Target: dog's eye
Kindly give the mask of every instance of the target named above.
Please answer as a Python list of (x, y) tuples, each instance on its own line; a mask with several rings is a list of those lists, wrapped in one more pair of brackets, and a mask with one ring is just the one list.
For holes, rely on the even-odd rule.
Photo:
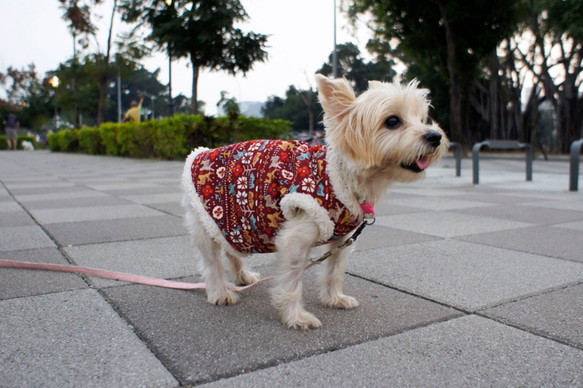
[(390, 129), (395, 129), (399, 127), (401, 123), (401, 120), (396, 116), (392, 116), (387, 119), (386, 118), (385, 125)]

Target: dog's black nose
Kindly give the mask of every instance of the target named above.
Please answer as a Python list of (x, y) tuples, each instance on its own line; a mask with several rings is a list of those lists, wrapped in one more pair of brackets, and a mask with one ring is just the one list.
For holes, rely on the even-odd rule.
[(442, 136), (439, 132), (433, 130), (429, 130), (424, 136), (428, 143), (430, 144), (434, 147), (438, 147), (440, 144)]

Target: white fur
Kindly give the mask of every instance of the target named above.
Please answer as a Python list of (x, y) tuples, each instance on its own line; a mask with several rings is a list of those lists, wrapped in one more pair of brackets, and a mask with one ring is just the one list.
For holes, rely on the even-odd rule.
[(34, 151), (35, 149), (33, 143), (29, 141), (24, 140), (21, 144), (24, 150), (27, 151)]
[[(366, 202), (375, 205), (393, 181), (410, 182), (424, 177), (424, 172), (415, 172), (404, 167), (424, 158), (434, 162), (447, 150), (448, 142), (442, 130), (435, 124), (427, 124), (429, 102), (427, 90), (419, 89), (416, 80), (405, 86), (372, 81), (368, 91), (357, 97), (347, 81), (342, 79), (332, 80), (317, 74), (320, 101), (325, 111), (326, 139), (329, 146), (327, 157), (327, 171), (336, 196), (353, 214), (361, 214), (359, 204)], [(284, 324), (291, 328), (307, 329), (320, 327), (321, 323), (315, 316), (304, 309), (302, 299), (303, 273), (308, 261), (311, 248), (318, 243), (328, 241), (333, 234), (334, 226), (327, 210), (323, 208), (309, 195), (295, 193), (284, 196), (280, 204), (286, 221), (281, 224), (275, 239), (278, 263), (276, 284), (271, 292), (272, 303), (278, 309)], [(186, 210), (185, 223), (202, 254), (201, 269), (207, 285), (208, 302), (220, 305), (236, 304), (239, 299), (228, 280), (221, 260), (224, 251), (239, 284), (250, 284), (257, 281), (259, 274), (247, 270), (242, 259), (245, 255), (231, 247), (212, 218), (206, 211), (193, 185), (191, 167), (195, 157), (207, 148), (197, 148), (187, 157), (182, 177), (184, 195), (182, 203)], [(327, 307), (350, 309), (358, 306), (357, 300), (342, 293), (346, 260), (352, 248), (335, 251), (322, 266), (320, 300)], [(429, 144), (425, 135), (434, 131), (442, 136), (439, 146)], [(403, 124), (397, 128), (388, 128), (385, 123), (390, 116), (398, 116)], [(329, 244), (327, 249), (331, 250), (343, 243), (350, 236), (346, 236)]]

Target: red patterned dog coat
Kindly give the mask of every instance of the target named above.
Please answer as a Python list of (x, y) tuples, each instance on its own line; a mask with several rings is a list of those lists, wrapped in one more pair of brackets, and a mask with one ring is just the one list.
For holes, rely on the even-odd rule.
[(244, 253), (262, 253), (275, 251), (274, 239), (281, 223), (285, 220), (286, 208), (298, 207), (318, 218), (320, 214), (330, 226), (326, 232), (321, 231), (322, 243), (347, 235), (359, 225), (362, 214), (352, 214), (337, 197), (328, 176), (326, 155), (327, 147), (310, 145), (301, 141), (258, 140), (234, 144), (216, 149), (198, 148), (189, 158), (192, 162), (190, 173), (194, 190), (193, 194), (200, 199), (199, 213), (203, 209), (216, 225), (222, 235), (235, 250)]

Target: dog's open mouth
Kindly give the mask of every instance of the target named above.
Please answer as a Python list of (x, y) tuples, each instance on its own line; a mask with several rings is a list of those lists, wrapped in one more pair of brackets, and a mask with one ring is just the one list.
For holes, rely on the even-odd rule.
[(407, 164), (404, 163), (400, 165), (405, 169), (409, 170), (416, 173), (419, 173), (423, 171), (427, 168), (429, 167), (430, 163), (429, 157), (427, 155), (417, 159), (414, 162)]

